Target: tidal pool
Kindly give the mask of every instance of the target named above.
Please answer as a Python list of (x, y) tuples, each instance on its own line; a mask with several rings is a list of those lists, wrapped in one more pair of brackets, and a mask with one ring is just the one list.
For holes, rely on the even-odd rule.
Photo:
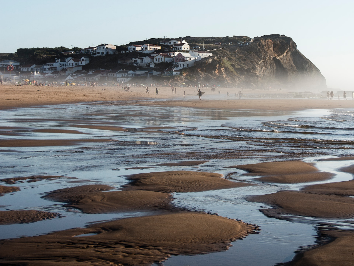
[[(0, 179), (19, 177), (42, 176), (58, 176), (54, 178), (33, 182), (26, 180), (15, 183), (22, 190), (0, 196), (0, 210), (32, 209), (59, 212), (63, 217), (29, 224), (0, 225), (0, 239), (37, 235), (75, 227), (81, 227), (93, 222), (152, 214), (145, 212), (102, 214), (84, 214), (75, 209), (64, 207), (62, 203), (46, 200), (41, 197), (47, 192), (66, 187), (90, 184), (104, 184), (112, 186), (118, 190), (127, 183), (126, 177), (133, 174), (176, 170), (201, 171), (220, 173), (229, 178), (249, 182), (255, 186), (194, 193), (174, 193), (174, 205), (192, 210), (200, 210), (258, 225), (261, 230), (258, 234), (249, 235), (245, 239), (236, 241), (228, 251), (192, 256), (172, 256), (162, 265), (270, 265), (290, 261), (298, 249), (316, 243), (316, 226), (323, 222), (352, 227), (350, 220), (324, 220), (301, 217), (293, 217), (286, 221), (266, 217), (259, 210), (263, 205), (246, 201), (246, 196), (273, 193), (284, 189), (299, 190), (304, 184), (291, 185), (263, 183), (249, 177), (242, 176), (243, 172), (230, 166), (268, 161), (296, 159), (315, 163), (320, 170), (335, 173), (334, 178), (326, 182), (352, 180), (352, 175), (338, 171), (339, 167), (351, 165), (354, 161), (321, 162), (319, 159), (353, 154), (354, 136), (350, 133), (354, 113), (354, 109), (320, 110), (309, 110), (289, 113), (251, 110), (208, 110), (188, 108), (127, 105), (116, 103), (106, 104), (102, 103), (86, 104), (76, 104), (25, 108), (1, 111), (0, 122)], [(78, 140), (70, 145), (66, 144), (54, 146), (7, 146), (5, 140)], [(189, 166), (165, 165), (171, 163), (191, 160), (206, 161), (202, 164)]]

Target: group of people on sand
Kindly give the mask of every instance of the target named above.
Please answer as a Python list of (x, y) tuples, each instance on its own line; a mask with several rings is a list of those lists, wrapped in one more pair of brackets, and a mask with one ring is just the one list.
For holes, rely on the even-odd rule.
[[(327, 99), (328, 99), (332, 100), (334, 96), (334, 95), (333, 91), (327, 91)], [(345, 90), (343, 93), (343, 99), (346, 99), (346, 95), (347, 97)], [(338, 100), (339, 98), (339, 92), (338, 94)]]
[[(205, 93), (203, 92), (202, 92), (199, 88), (197, 94), (200, 100), (201, 100), (201, 96)], [(148, 88), (147, 86), (145, 91), (148, 95), (150, 91), (149, 90), (149, 86)], [(172, 88), (172, 93), (175, 93), (176, 95), (176, 88)], [(158, 95), (159, 91), (157, 87), (155, 90), (156, 95)], [(185, 97), (185, 92), (184, 90), (183, 96)]]

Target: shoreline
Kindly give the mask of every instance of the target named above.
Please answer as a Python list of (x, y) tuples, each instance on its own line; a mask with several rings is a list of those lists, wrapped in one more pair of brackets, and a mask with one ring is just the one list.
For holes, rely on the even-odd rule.
[[(234, 110), (247, 109), (285, 111), (297, 111), (311, 109), (354, 108), (354, 103), (352, 99), (345, 100), (311, 99), (285, 98), (289, 95), (275, 91), (271, 98), (255, 98), (261, 95), (259, 91), (244, 91), (246, 98), (226, 97), (228, 88), (221, 88), (222, 94), (218, 92), (208, 92), (200, 101), (195, 93), (197, 88), (184, 88), (189, 90), (183, 100), (184, 91), (177, 87), (177, 93), (172, 93), (169, 87), (159, 88), (159, 94), (155, 95), (155, 88), (151, 88), (148, 95), (143, 87), (134, 87), (129, 91), (125, 91), (121, 88), (115, 87), (48, 87), (26, 86), (11, 86), (1, 85), (0, 90), (1, 96), (0, 103), (0, 110), (48, 105), (85, 103), (122, 105), (129, 104), (135, 105), (196, 108)], [(283, 214), (293, 213), (306, 216), (322, 216), (312, 210), (306, 210), (305, 215), (302, 211), (305, 205), (314, 206), (325, 200), (333, 205), (332, 211), (341, 211), (342, 204), (354, 204), (351, 199), (345, 198), (345, 196), (337, 197), (329, 196), (325, 194), (351, 193), (338, 186), (336, 187), (328, 187), (322, 186), (311, 191), (302, 191), (296, 194), (292, 192), (277, 193), (267, 197), (259, 197), (256, 201), (278, 206), (285, 204), (283, 210), (264, 210), (264, 214), (277, 218), (277, 214)], [(258, 181), (273, 183), (299, 183), (327, 179), (332, 176), (328, 173), (321, 173), (302, 162), (297, 166), (293, 160), (279, 168), (279, 163), (271, 162), (264, 168), (259, 169), (263, 164), (254, 165), (249, 168), (247, 176), (252, 175), (252, 171), (263, 176)], [(0, 147), (34, 147), (47, 146), (46, 141), (52, 146), (59, 146), (73, 144), (77, 142), (109, 141), (109, 139), (89, 140), (85, 139), (75, 140), (42, 140), (35, 142), (24, 139), (2, 140)], [(104, 213), (109, 209), (117, 208), (109, 201), (116, 198), (118, 193), (106, 194), (107, 198), (101, 198), (101, 194), (91, 194), (92, 200), (97, 206), (97, 210)], [(176, 190), (177, 185), (171, 180), (162, 187), (153, 188), (156, 190), (165, 192)], [(79, 131), (43, 129), (32, 129), (34, 131), (65, 134), (70, 133), (80, 134)], [(104, 125), (90, 127), (114, 131), (123, 131), (123, 128)], [(145, 183), (138, 189), (148, 190), (157, 184)], [(300, 206), (291, 206), (300, 199), (306, 202)], [(3, 186), (3, 192), (10, 192), (8, 186)], [(319, 189), (329, 191), (318, 196)], [(303, 169), (308, 166), (308, 171), (298, 173), (299, 169)], [(324, 215), (337, 218), (337, 213)], [(91, 211), (92, 206), (81, 205)], [(351, 209), (344, 212), (351, 217)], [(186, 185), (185, 180), (177, 182)], [(89, 126), (77, 125), (77, 128)], [(348, 233), (348, 239), (354, 238)], [(336, 239), (340, 239), (340, 235), (335, 235)], [(345, 170), (351, 173), (352, 168)], [(294, 168), (291, 172), (290, 166)], [(172, 165), (177, 164), (171, 161)], [(215, 96), (215, 100), (210, 99)], [(337, 192), (332, 193), (332, 189)], [(157, 224), (154, 219), (153, 224)], [(325, 209), (320, 211), (329, 211)], [(146, 205), (145, 201), (142, 205)]]
[(200, 108), (239, 109), (273, 110), (278, 111), (293, 111), (311, 109), (354, 108), (354, 103), (353, 99), (336, 99), (330, 100), (322, 98), (315, 99), (311, 98), (289, 98), (289, 92), (285, 91), (275, 91), (245, 90), (242, 92), (246, 98), (239, 99), (235, 96), (227, 96), (228, 92), (236, 89), (224, 88), (218, 89), (217, 93), (209, 88), (201, 89), (207, 91), (199, 101), (197, 94), (197, 88), (177, 88), (176, 93), (172, 93), (170, 87), (164, 87), (158, 88), (158, 94), (155, 93), (155, 89), (150, 88), (148, 94), (145, 87), (132, 87), (129, 91), (125, 91), (120, 87), (64, 87), (36, 86), (27, 85), (21, 86), (13, 86), (1, 85), (0, 88), (0, 110), (46, 105), (67, 104), (71, 104), (87, 102), (98, 102), (137, 101), (136, 104), (147, 105)]

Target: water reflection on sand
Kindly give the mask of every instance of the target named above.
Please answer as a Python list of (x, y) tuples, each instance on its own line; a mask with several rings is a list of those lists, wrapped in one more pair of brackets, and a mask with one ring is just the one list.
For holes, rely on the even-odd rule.
[[(1, 178), (8, 178), (38, 175), (61, 176), (57, 179), (16, 183), (22, 190), (0, 197), (0, 210), (34, 209), (58, 212), (66, 217), (29, 224), (0, 226), (0, 238), (7, 238), (36, 235), (69, 228), (83, 226), (90, 222), (145, 215), (149, 214), (144, 212), (112, 214), (84, 214), (74, 209), (68, 209), (61, 204), (42, 199), (44, 193), (60, 188), (88, 184), (107, 184), (118, 188), (127, 183), (126, 176), (139, 173), (179, 170), (203, 171), (220, 173), (233, 179), (246, 181), (258, 185), (247, 187), (192, 193), (176, 193), (174, 203), (179, 206), (208, 212), (258, 225), (262, 228), (260, 234), (250, 235), (241, 241), (236, 241), (229, 251), (195, 256), (175, 256), (166, 261), (163, 265), (221, 265), (253, 265), (270, 265), (291, 260), (299, 246), (312, 245), (315, 241), (316, 225), (323, 220), (295, 218), (291, 221), (268, 218), (258, 211), (262, 204), (245, 201), (245, 196), (272, 193), (284, 189), (299, 190), (304, 184), (285, 185), (261, 183), (252, 178), (242, 177), (242, 170), (227, 168), (233, 165), (255, 163), (264, 161), (297, 159), (315, 163), (320, 170), (335, 173), (334, 178), (326, 182), (343, 181), (353, 179), (349, 173), (336, 172), (339, 167), (351, 165), (353, 161), (322, 163), (317, 159), (352, 154), (354, 138), (347, 129), (352, 126), (353, 110), (309, 110), (291, 113), (247, 110), (234, 111), (193, 109), (194, 108), (93, 104), (74, 104), (1, 111), (0, 124), (1, 141), (18, 139), (41, 140), (56, 140), (109, 139), (108, 142), (76, 142), (69, 146), (11, 147), (4, 145), (0, 148), (0, 168)], [(178, 166), (170, 163), (202, 159), (202, 164)], [(344, 221), (324, 221), (342, 223)]]

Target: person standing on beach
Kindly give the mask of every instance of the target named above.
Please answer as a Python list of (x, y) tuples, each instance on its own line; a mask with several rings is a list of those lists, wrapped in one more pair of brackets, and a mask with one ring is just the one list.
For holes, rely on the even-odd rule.
[(158, 95), (158, 88), (156, 88), (156, 95)]
[(200, 101), (201, 99), (202, 93), (200, 89), (198, 89), (198, 94)]
[(343, 98), (346, 99), (346, 92), (344, 90), (343, 94)]
[(149, 94), (149, 88), (147, 86), (146, 91), (146, 93)]

